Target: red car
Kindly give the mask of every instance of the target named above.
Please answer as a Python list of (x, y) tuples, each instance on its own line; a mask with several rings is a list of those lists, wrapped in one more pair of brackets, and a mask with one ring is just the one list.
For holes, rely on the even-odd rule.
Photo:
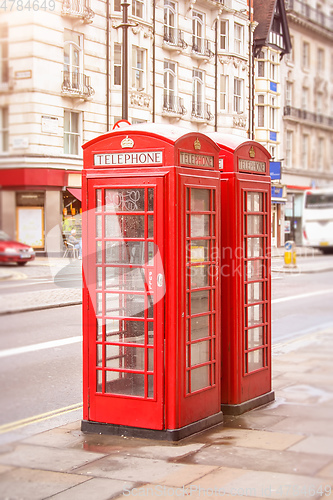
[(33, 249), (29, 246), (19, 242), (12, 240), (4, 231), (0, 231), (0, 262), (15, 262), (19, 265), (25, 265), (26, 263), (35, 259), (35, 253)]

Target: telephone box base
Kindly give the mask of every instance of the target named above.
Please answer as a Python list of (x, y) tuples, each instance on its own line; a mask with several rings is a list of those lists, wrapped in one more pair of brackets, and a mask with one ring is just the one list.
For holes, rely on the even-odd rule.
[(223, 421), (223, 416), (222, 411), (218, 413), (178, 429), (158, 430), (126, 426), (118, 425), (82, 420), (81, 425), (81, 430), (86, 433), (90, 433), (111, 435), (142, 438), (169, 441), (178, 441), (192, 435), (217, 425)]
[(226, 415), (232, 415), (237, 416), (263, 405), (267, 404), (275, 400), (275, 394), (273, 390), (267, 393), (247, 401), (240, 404), (233, 405), (225, 404), (221, 404), (221, 411)]

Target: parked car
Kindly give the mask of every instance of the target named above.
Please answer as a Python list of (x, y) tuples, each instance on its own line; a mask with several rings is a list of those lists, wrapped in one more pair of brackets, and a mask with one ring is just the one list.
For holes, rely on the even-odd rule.
[(15, 241), (7, 235), (4, 231), (0, 231), (0, 262), (15, 262), (19, 265), (25, 265), (26, 263), (35, 259), (35, 253), (33, 249), (29, 246), (25, 244)]

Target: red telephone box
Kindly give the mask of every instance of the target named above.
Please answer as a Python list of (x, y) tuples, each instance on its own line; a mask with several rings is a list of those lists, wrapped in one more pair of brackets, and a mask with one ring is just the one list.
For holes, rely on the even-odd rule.
[(274, 400), (274, 393), (271, 389), (271, 282), (270, 278), (271, 260), (270, 248), (271, 244), (271, 181), (269, 173), (269, 153), (265, 148), (256, 142), (217, 133), (208, 134), (220, 147), (221, 197), (222, 222), (221, 231), (221, 283), (222, 373), (222, 409), (224, 414), (239, 414)]
[(122, 127), (84, 144), (83, 199), (83, 339), (84, 419), (81, 426), (83, 431), (146, 436), (176, 440), (221, 421), (221, 350), (219, 257), (220, 195), (219, 148), (211, 139), (199, 133), (186, 133), (183, 129), (154, 125)]

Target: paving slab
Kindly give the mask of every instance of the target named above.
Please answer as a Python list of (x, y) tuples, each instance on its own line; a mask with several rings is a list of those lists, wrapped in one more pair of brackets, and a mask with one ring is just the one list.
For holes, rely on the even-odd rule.
[(1, 475), (0, 488), (0, 498), (9, 500), (13, 499), (26, 500), (43, 500), (57, 493), (89, 480), (89, 478), (72, 474), (68, 474), (37, 469), (23, 468), (15, 468)]
[(68, 489), (51, 497), (52, 500), (109, 500), (116, 495), (121, 494), (121, 498), (125, 500), (124, 492), (130, 491), (136, 484), (133, 483), (102, 478), (91, 478), (91, 479)]
[(324, 455), (319, 454), (314, 456), (311, 452), (306, 453), (291, 451), (281, 451), (266, 449), (247, 448), (238, 446), (218, 445), (213, 445), (206, 448), (187, 459), (187, 463), (196, 464), (212, 465), (242, 469), (251, 469), (259, 471), (300, 474), (310, 476), (314, 475), (331, 462), (331, 455)]
[(12, 465), (18, 467), (27, 467), (33, 469), (37, 469), (61, 472), (70, 471), (87, 463), (97, 460), (104, 456), (103, 454), (89, 452), (89, 451), (66, 449), (58, 449), (50, 447), (29, 445), (30, 444), (19, 444), (9, 447), (5, 447), (5, 452), (0, 454), (0, 464)]
[(333, 437), (328, 436), (324, 435), (318, 436), (311, 436), (303, 440), (290, 448), (291, 451), (299, 452), (304, 453), (309, 453), (321, 455), (329, 455), (333, 456)]

